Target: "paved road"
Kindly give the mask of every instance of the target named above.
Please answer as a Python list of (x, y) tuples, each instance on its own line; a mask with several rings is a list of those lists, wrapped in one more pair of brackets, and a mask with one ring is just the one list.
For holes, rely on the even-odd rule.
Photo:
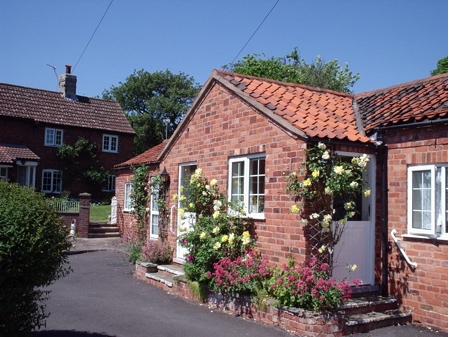
[[(65, 278), (57, 281), (50, 288), (51, 292), (50, 299), (47, 303), (47, 312), (51, 312), (46, 328), (34, 333), (32, 337), (142, 337), (147, 336), (170, 337), (225, 337), (246, 336), (269, 337), (287, 337), (291, 335), (284, 331), (262, 325), (226, 314), (166, 293), (160, 289), (135, 279), (132, 274), (135, 268), (127, 263), (126, 247), (120, 240), (104, 239), (78, 239), (70, 257), (70, 262), (74, 272)], [(417, 326), (395, 326), (375, 330), (365, 334), (357, 334), (352, 336), (367, 337), (448, 337), (447, 333), (440, 333)]]
[(112, 337), (142, 337), (147, 336), (170, 337), (227, 337), (238, 336), (283, 337), (291, 336), (286, 332), (272, 327), (265, 326), (210, 309), (206, 306), (197, 304), (169, 294), (158, 288), (137, 280), (132, 275), (134, 268), (127, 263), (127, 256), (122, 252), (115, 250), (109, 250), (70, 255), (70, 262), (74, 272), (68, 276), (55, 282), (50, 288), (51, 296), (47, 304), (47, 311), (51, 313), (45, 329), (34, 333), (32, 337)]

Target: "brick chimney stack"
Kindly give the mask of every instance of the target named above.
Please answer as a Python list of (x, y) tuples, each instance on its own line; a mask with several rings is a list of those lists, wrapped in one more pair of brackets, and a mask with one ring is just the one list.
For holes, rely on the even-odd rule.
[(65, 98), (70, 99), (75, 101), (79, 101), (76, 95), (76, 86), (77, 78), (76, 76), (71, 74), (71, 65), (66, 65), (66, 73), (59, 76), (59, 90)]

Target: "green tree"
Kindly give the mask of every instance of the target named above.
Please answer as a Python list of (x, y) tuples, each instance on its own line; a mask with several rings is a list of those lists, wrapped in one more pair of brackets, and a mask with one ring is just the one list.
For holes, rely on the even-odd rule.
[(121, 81), (118, 86), (113, 86), (108, 90), (103, 91), (103, 98), (116, 100), (125, 112), (132, 126), (136, 133), (134, 144), (134, 154), (138, 154), (153, 146), (157, 145), (165, 138), (166, 132), (168, 137), (172, 134), (198, 93), (200, 88), (199, 84), (194, 81), (194, 78), (183, 73), (173, 74), (169, 70), (150, 73), (144, 70), (139, 70), (130, 75), (123, 84)]
[(255, 54), (243, 56), (243, 59), (232, 64), (225, 65), (223, 69), (241, 74), (274, 79), (280, 81), (307, 85), (309, 86), (323, 88), (341, 92), (350, 93), (353, 86), (360, 77), (359, 73), (353, 74), (349, 69), (348, 63), (343, 68), (339, 65), (337, 60), (325, 62), (319, 55), (313, 63), (308, 64), (304, 59), (300, 57), (296, 47), (291, 53), (282, 58), (278, 58), (274, 57), (266, 58), (264, 54)]
[(437, 68), (431, 71), (431, 75), (433, 76), (435, 75), (448, 73), (448, 57), (446, 56), (438, 61), (437, 64)]
[(8, 183), (0, 178), (0, 335), (5, 337), (14, 336), (28, 336), (33, 329), (43, 326), (48, 315), (45, 311), (44, 301), (48, 294), (48, 290), (42, 289), (70, 272), (66, 252), (71, 246), (68, 236), (67, 230), (53, 208), (52, 204), (42, 195), (30, 188)]

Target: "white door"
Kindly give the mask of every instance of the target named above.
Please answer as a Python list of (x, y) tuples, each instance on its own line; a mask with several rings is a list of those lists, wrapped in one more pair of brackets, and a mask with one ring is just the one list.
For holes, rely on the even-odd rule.
[[(179, 243), (183, 240), (183, 234), (191, 229), (195, 221), (195, 214), (193, 213), (185, 212), (182, 218), (178, 213), (177, 230), (177, 245), (176, 262), (184, 262), (186, 257), (189, 251)], [(178, 210), (184, 208), (183, 202), (180, 197), (182, 193), (183, 188), (181, 187), (187, 186), (190, 182), (190, 178), (197, 168), (197, 163), (188, 163), (186, 164), (181, 164), (179, 168), (178, 203)]]
[[(333, 276), (338, 280), (342, 280), (346, 278), (350, 282), (354, 279), (360, 280), (363, 284), (370, 285), (374, 283), (375, 231), (375, 157), (370, 155), (370, 159), (364, 179), (367, 183), (371, 193), (369, 197), (365, 197), (361, 196), (357, 206), (359, 212), (356, 220), (347, 222), (342, 236), (339, 242), (334, 248), (334, 265)], [(357, 267), (354, 271), (350, 271), (350, 267), (355, 264)]]

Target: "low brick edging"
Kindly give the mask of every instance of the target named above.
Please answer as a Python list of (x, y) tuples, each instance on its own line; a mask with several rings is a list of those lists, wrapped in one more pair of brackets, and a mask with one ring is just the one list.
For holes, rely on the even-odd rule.
[[(344, 335), (344, 315), (337, 312), (313, 312), (297, 308), (276, 307), (268, 305), (264, 308), (259, 308), (252, 302), (250, 297), (245, 296), (234, 298), (226, 297), (216, 293), (209, 292), (207, 298), (203, 303), (207, 303), (209, 307), (228, 312), (268, 325), (276, 326), (291, 333), (298, 334), (304, 337), (340, 337)], [(157, 287), (162, 288), (171, 294), (196, 302), (201, 302), (190, 290), (188, 284), (180, 278), (176, 279), (173, 283), (173, 287), (169, 288), (164, 284), (155, 280), (146, 277), (146, 268), (136, 262), (135, 277)]]

